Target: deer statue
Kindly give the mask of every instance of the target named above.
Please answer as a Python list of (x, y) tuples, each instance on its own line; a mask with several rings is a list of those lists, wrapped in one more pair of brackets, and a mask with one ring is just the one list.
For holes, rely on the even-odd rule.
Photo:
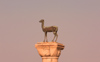
[(42, 29), (45, 34), (44, 41), (43, 41), (44, 43), (46, 38), (46, 42), (48, 42), (47, 37), (47, 32), (53, 32), (54, 36), (53, 40), (52, 41), (53, 43), (56, 36), (56, 38), (55, 42), (56, 42), (58, 37), (57, 30), (58, 32), (58, 27), (54, 26), (46, 27), (44, 25), (44, 20), (42, 18), (39, 22), (43, 24), (41, 25)]

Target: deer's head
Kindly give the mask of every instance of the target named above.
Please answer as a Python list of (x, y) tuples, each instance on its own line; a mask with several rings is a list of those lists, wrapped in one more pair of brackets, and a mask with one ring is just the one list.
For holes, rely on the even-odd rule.
[(43, 23), (45, 21), (42, 19), (38, 22)]

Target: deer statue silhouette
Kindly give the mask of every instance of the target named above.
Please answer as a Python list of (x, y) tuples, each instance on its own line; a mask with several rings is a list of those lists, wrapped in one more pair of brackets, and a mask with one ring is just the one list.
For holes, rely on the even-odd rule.
[(57, 30), (58, 32), (58, 27), (54, 26), (46, 27), (44, 25), (44, 20), (42, 18), (39, 22), (43, 24), (41, 25), (42, 29), (45, 34), (44, 41), (43, 41), (44, 43), (46, 38), (46, 42), (48, 42), (47, 37), (47, 32), (53, 32), (54, 36), (53, 40), (52, 41), (53, 43), (56, 36), (56, 38), (55, 42), (56, 42), (58, 37)]

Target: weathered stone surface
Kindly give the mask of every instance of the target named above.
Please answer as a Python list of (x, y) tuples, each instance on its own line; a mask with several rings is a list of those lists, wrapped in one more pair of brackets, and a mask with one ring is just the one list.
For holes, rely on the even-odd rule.
[(60, 43), (54, 42), (37, 42), (39, 43), (35, 44), (35, 48), (36, 47), (39, 54), (42, 58), (42, 61), (45, 62), (58, 62), (58, 57), (59, 57), (61, 53), (61, 49), (62, 51), (64, 49), (64, 45)]

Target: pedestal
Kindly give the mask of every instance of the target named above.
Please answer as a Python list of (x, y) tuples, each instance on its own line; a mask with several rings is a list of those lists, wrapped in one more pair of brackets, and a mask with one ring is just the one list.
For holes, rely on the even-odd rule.
[(42, 62), (58, 62), (58, 59), (61, 53), (61, 49), (62, 51), (64, 49), (64, 45), (60, 43), (54, 42), (37, 42), (39, 43), (35, 44), (35, 48), (36, 47), (39, 54), (42, 58)]

